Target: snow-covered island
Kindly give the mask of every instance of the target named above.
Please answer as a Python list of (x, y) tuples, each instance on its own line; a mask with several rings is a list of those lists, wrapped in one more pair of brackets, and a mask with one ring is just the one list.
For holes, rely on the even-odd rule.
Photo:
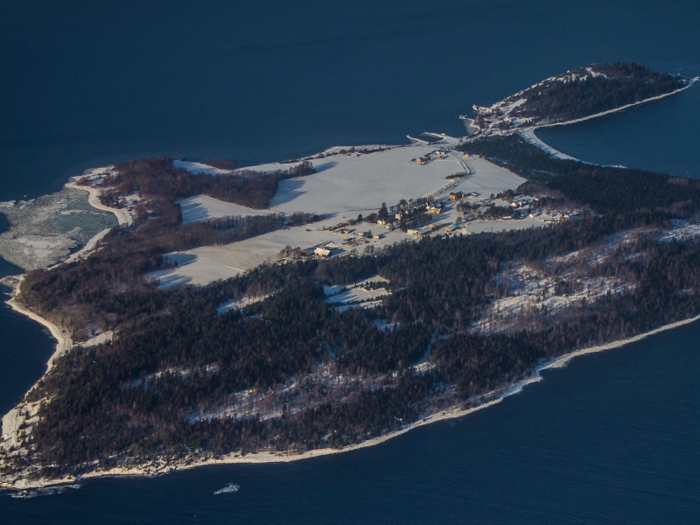
[[(547, 80), (488, 108), (478, 108), (471, 135), (457, 138), (431, 132), (406, 144), (335, 147), (295, 161), (240, 168), (232, 161), (210, 164), (165, 158), (143, 159), (91, 170), (67, 183), (69, 197), (47, 198), (40, 224), (53, 224), (55, 217), (112, 213), (112, 224), (96, 221), (89, 241), (73, 230), (37, 233), (18, 211), (0, 240), (0, 253), (29, 271), (4, 282), (15, 287), (10, 306), (44, 324), (59, 342), (44, 375), (2, 420), (0, 487), (17, 490), (105, 475), (154, 475), (210, 463), (289, 461), (371, 445), (418, 426), (485, 407), (539, 379), (539, 371), (582, 353), (605, 349), (696, 318), (700, 313), (700, 182), (682, 177), (587, 164), (549, 152), (526, 138), (535, 127), (585, 118), (628, 107), (630, 97), (613, 97), (625, 73), (644, 86), (636, 103), (684, 89), (694, 82), (627, 64), (587, 66)], [(5, 209), (21, 210), (36, 203), (12, 203)], [(91, 207), (72, 205), (87, 198)]]

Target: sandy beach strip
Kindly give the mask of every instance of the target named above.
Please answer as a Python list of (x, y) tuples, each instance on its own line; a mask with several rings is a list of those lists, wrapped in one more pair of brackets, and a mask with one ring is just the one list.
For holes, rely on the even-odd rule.
[(96, 248), (98, 244), (113, 228), (107, 228), (97, 233), (95, 236), (94, 236), (84, 245), (82, 249), (77, 252), (72, 254), (64, 261), (58, 264), (69, 263), (77, 261), (82, 257), (85, 257), (92, 251)]
[(108, 212), (113, 213), (117, 219), (119, 226), (128, 226), (132, 224), (133, 220), (127, 209), (114, 208), (103, 205), (99, 200), (100, 190), (92, 187), (79, 185), (72, 181), (65, 183), (65, 186), (76, 189), (88, 192), (88, 201), (90, 205), (97, 209)]
[(7, 301), (7, 304), (15, 311), (37, 322), (49, 330), (52, 337), (57, 341), (55, 351), (49, 359), (47, 363), (47, 373), (54, 367), (55, 360), (67, 353), (73, 346), (71, 338), (67, 332), (62, 330), (56, 325), (50, 321), (31, 311), (18, 304), (15, 299), (22, 281), (22, 277), (16, 287), (12, 298)]

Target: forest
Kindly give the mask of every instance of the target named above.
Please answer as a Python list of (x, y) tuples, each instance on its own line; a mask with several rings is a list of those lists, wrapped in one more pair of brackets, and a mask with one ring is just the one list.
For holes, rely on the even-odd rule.
[(543, 87), (538, 85), (517, 95), (518, 98), (526, 98), (527, 102), (511, 111), (510, 116), (515, 117), (543, 119), (549, 122), (559, 122), (581, 118), (613, 109), (677, 90), (688, 84), (686, 79), (663, 72), (654, 72), (645, 66), (628, 62), (593, 64), (592, 65), (575, 69), (566, 73), (580, 76), (579, 80), (568, 82), (553, 80)]
[[(213, 175), (204, 173), (194, 174), (183, 168), (175, 167), (172, 158), (163, 156), (155, 158), (148, 158), (129, 161), (115, 165), (113, 173), (102, 179), (101, 186), (108, 189), (102, 194), (102, 203), (109, 206), (122, 207), (125, 199), (135, 194), (144, 199), (172, 202), (188, 197), (203, 194), (221, 200), (257, 209), (266, 209), (277, 191), (280, 180), (314, 174), (315, 170), (309, 161), (303, 161), (287, 169), (268, 173), (262, 173), (243, 169), (230, 174)], [(225, 166), (235, 166), (235, 161), (227, 159), (219, 159), (208, 163), (216, 167)]]

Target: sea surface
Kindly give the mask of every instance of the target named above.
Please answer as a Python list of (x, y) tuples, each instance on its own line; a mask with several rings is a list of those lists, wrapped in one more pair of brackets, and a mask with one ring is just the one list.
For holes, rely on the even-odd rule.
[[(700, 82), (676, 95), (653, 101), (625, 111), (571, 125), (544, 128), (537, 131), (539, 137), (554, 148), (585, 161), (607, 165), (619, 165), (696, 178), (700, 178), (700, 149), (698, 145), (700, 137)], [(700, 75), (700, 67), (684, 68), (684, 75), (691, 78)]]
[[(68, 177), (90, 167), (146, 155), (232, 157), (244, 164), (298, 157), (336, 144), (397, 143), (425, 131), (464, 133), (457, 115), (470, 112), (471, 104), (488, 105), (543, 78), (591, 62), (631, 60), (674, 73), (700, 76), (700, 4), (688, 1), (466, 1), (446, 0), (438, 5), (411, 0), (341, 2), (153, 2), (3, 2), (0, 27), (0, 201), (43, 194), (58, 189)], [(463, 418), (421, 428), (369, 449), (288, 464), (208, 467), (151, 479), (106, 479), (87, 482), (78, 488), (22, 499), (0, 496), (1, 523), (534, 523), (692, 523), (700, 517), (700, 388), (700, 324), (695, 323), (609, 352), (577, 358), (565, 369), (544, 372), (544, 379), (498, 405)], [(540, 136), (560, 150), (585, 160), (700, 176), (700, 84), (682, 94), (599, 120), (541, 131)], [(40, 326), (0, 306), (0, 412), (6, 412), (42, 374), (54, 343)], [(0, 275), (21, 271), (0, 262)], [(213, 495), (233, 483), (240, 489)]]

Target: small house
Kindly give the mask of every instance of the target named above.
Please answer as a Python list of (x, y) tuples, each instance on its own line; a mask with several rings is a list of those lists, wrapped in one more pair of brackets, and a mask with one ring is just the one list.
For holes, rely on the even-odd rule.
[(331, 256), (332, 252), (330, 249), (325, 248), (321, 247), (317, 247), (314, 251), (314, 255), (321, 257), (327, 257)]

